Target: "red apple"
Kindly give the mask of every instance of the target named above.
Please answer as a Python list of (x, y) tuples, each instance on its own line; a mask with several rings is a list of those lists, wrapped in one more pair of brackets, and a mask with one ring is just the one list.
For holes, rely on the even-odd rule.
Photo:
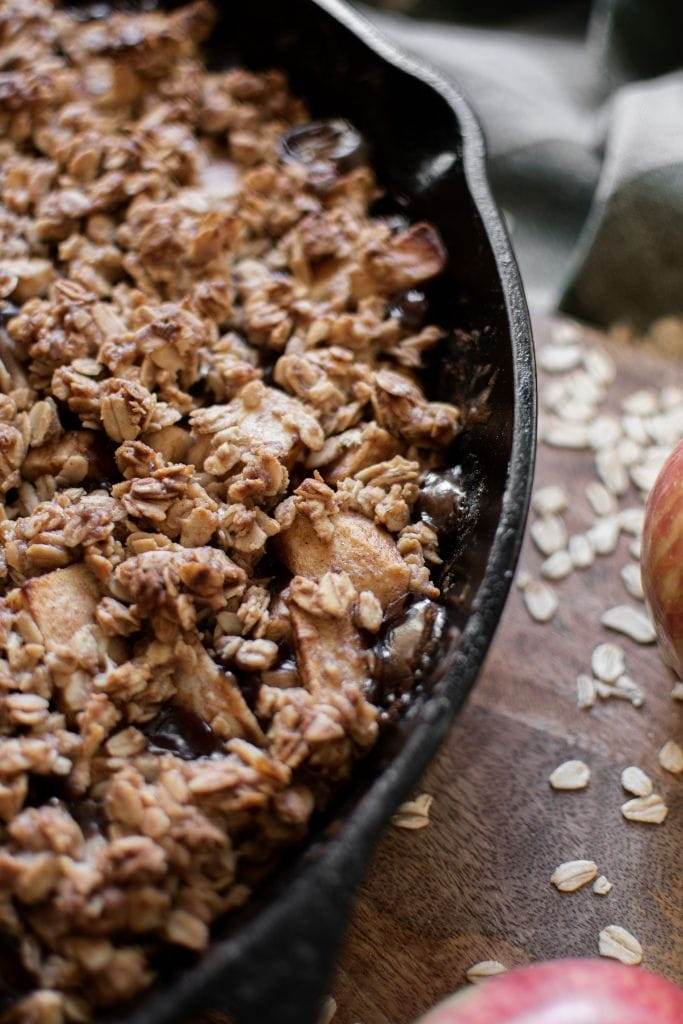
[(523, 967), (478, 983), (446, 1000), (420, 1019), (419, 1024), (683, 1024), (683, 990), (661, 977), (641, 969), (596, 959), (564, 959)]
[(641, 565), (644, 591), (655, 625), (665, 658), (674, 670), (683, 678), (683, 440), (675, 448), (665, 463), (648, 497), (644, 527)]

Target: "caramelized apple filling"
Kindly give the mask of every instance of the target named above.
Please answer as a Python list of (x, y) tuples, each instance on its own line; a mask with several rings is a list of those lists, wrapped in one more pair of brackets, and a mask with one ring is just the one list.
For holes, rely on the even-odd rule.
[(6, 0), (0, 22), (0, 300), (0, 495), (0, 928), (18, 957), (17, 984), (3, 981), (2, 1019), (50, 1024), (88, 1021), (99, 1009), (133, 997), (150, 983), (164, 942), (199, 952), (208, 944), (211, 922), (249, 897), (249, 886), (285, 846), (304, 837), (311, 818), (377, 739), (382, 707), (409, 691), (444, 624), (432, 571), (439, 562), (437, 529), (419, 507), (424, 485), (462, 425), (457, 407), (429, 400), (419, 380), (423, 357), (443, 335), (428, 319), (423, 284), (443, 271), (446, 255), (435, 228), (371, 214), (379, 192), (361, 135), (343, 120), (312, 122), (280, 72), (206, 71), (200, 56), (214, 13), (204, 0), (179, 9), (84, 20), (45, 0)]

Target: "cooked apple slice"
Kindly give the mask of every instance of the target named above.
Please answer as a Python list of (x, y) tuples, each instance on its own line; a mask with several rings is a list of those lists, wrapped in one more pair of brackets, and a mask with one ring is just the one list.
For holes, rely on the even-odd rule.
[(334, 483), (353, 476), (364, 468), (389, 460), (401, 452), (401, 443), (387, 431), (378, 426), (374, 423), (370, 423), (362, 432), (357, 444), (351, 446), (334, 462), (325, 470), (324, 475), (327, 482)]
[(166, 461), (172, 463), (188, 463), (188, 453), (192, 438), (187, 430), (175, 424), (171, 424), (158, 430), (146, 432), (140, 439), (154, 450), (161, 454)]
[(378, 291), (388, 294), (414, 287), (439, 274), (445, 267), (447, 256), (442, 240), (433, 226), (424, 221), (413, 225), (404, 232), (393, 235), (382, 245), (376, 249), (370, 249), (365, 255), (362, 266), (353, 278), (353, 291), (357, 298)]
[(281, 547), (283, 560), (292, 574), (318, 579), (328, 571), (347, 573), (358, 592), (369, 590), (375, 595), (384, 608), (404, 595), (409, 589), (410, 572), (390, 534), (362, 515), (350, 511), (333, 514), (333, 534), (329, 543), (321, 540), (308, 517), (298, 514), (291, 527), (281, 535)]
[(361, 684), (369, 678), (367, 656), (362, 646), (359, 633), (349, 617), (334, 619), (315, 616), (290, 602), (290, 612), (298, 670), (306, 688), (313, 692), (328, 689), (337, 689), (345, 682)]
[(22, 593), (27, 609), (31, 614), (43, 636), (46, 645), (69, 644), (79, 629), (95, 621), (94, 612), (100, 597), (100, 591), (96, 579), (85, 565), (79, 564), (56, 570), (31, 579), (22, 586)]
[(75, 477), (79, 483), (85, 480), (97, 480), (110, 478), (112, 470), (110, 459), (99, 435), (92, 431), (82, 430), (68, 433), (55, 440), (29, 450), (22, 467), (22, 474), (28, 481), (34, 481), (46, 474), (56, 476), (65, 469), (74, 468)]
[(176, 687), (176, 702), (192, 711), (207, 723), (218, 734), (225, 739), (244, 738), (260, 744), (264, 742), (264, 736), (256, 719), (246, 703), (232, 674), (226, 672), (219, 667), (200, 643), (182, 644), (178, 655), (177, 670), (174, 676)]
[(229, 403), (196, 410), (190, 418), (193, 435), (200, 440), (203, 435), (213, 435), (228, 431), (234, 431), (244, 447), (252, 451), (264, 447), (290, 469), (302, 451), (302, 444), (315, 450), (323, 445), (324, 435), (317, 421), (303, 403), (279, 390), (266, 386), (259, 381), (251, 381)]

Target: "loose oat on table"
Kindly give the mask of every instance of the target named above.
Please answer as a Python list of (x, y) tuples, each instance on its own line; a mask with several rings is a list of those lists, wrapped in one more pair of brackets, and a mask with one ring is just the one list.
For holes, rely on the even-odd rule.
[(328, 996), (324, 1002), (318, 1024), (331, 1024), (337, 1013), (337, 1009), (338, 1009), (336, 1001), (332, 996)]
[(601, 875), (593, 881), (592, 890), (595, 894), (602, 896), (607, 896), (613, 887), (613, 883), (608, 880), (605, 875)]
[(589, 568), (593, 563), (595, 558), (595, 554), (590, 542), (585, 534), (575, 534), (570, 537), (568, 543), (568, 552), (572, 561), (574, 568), (579, 569)]
[(421, 794), (413, 800), (405, 802), (399, 806), (396, 813), (392, 817), (392, 823), (397, 827), (410, 830), (420, 830), (429, 824), (431, 808), (434, 800), (433, 796), (426, 794)]
[(591, 377), (600, 384), (609, 385), (616, 379), (617, 372), (617, 368), (611, 356), (607, 353), (594, 346), (592, 346), (584, 351), (583, 360), (584, 367)]
[(650, 824), (662, 824), (668, 815), (668, 808), (661, 796), (655, 792), (649, 795), (636, 797), (624, 803), (621, 808), (622, 813), (625, 818), (632, 821)]
[(558, 597), (552, 588), (538, 580), (530, 579), (523, 588), (523, 597), (525, 605), (530, 615), (536, 622), (545, 623), (551, 620), (556, 612), (559, 605)]
[(631, 393), (622, 400), (621, 407), (626, 414), (646, 417), (657, 413), (659, 403), (657, 394), (654, 390), (645, 388)]
[(605, 683), (600, 680), (595, 681), (596, 694), (601, 698), (605, 700), (613, 698), (629, 701), (633, 706), (638, 708), (642, 706), (645, 698), (642, 690), (633, 680), (628, 674), (625, 673), (618, 677), (614, 684)]
[[(206, 71), (199, 55), (215, 14), (203, 1), (169, 12), (118, 13), (88, 22), (45, 0), (9, 0), (3, 11), (0, 200), (2, 330), (0, 338), (0, 844), (1, 929), (34, 990), (18, 1013), (39, 1024), (89, 1019), (151, 984), (164, 942), (196, 952), (207, 946), (212, 922), (243, 902), (286, 845), (302, 840), (312, 819), (377, 739), (386, 698), (373, 673), (376, 644), (403, 643), (405, 690), (412, 684), (423, 638), (439, 636), (438, 535), (420, 505), (427, 477), (439, 473), (466, 414), (452, 405), (429, 400), (420, 382), (421, 364), (443, 335), (430, 321), (423, 285), (443, 270), (446, 254), (434, 227), (371, 214), (380, 192), (357, 132), (342, 120), (314, 124), (280, 72)], [(410, 628), (397, 639), (402, 607)]]
[(619, 518), (620, 528), (626, 532), (636, 536), (641, 536), (644, 524), (645, 512), (642, 507), (630, 507), (619, 511)]
[(616, 497), (620, 497), (627, 492), (629, 485), (629, 476), (619, 457), (618, 451), (614, 448), (602, 448), (595, 454), (595, 468), (598, 476), (608, 491)]
[(562, 863), (555, 870), (551, 876), (551, 882), (560, 892), (574, 892), (591, 882), (597, 875), (597, 865), (591, 860), (576, 860)]
[(588, 427), (588, 440), (590, 447), (596, 450), (615, 447), (620, 439), (622, 432), (621, 425), (618, 417), (608, 414), (601, 414), (591, 421)]
[(542, 516), (553, 515), (558, 515), (565, 511), (568, 506), (569, 500), (566, 490), (559, 485), (547, 485), (534, 492), (532, 499), (532, 507), (537, 514)]
[(486, 960), (473, 965), (467, 970), (466, 975), (468, 981), (474, 984), (488, 978), (502, 974), (507, 972), (508, 968), (500, 962), (496, 960)]
[(659, 751), (658, 757), (658, 761), (661, 767), (673, 774), (679, 774), (683, 773), (683, 747), (674, 740), (668, 740)]
[(585, 788), (590, 780), (591, 772), (587, 764), (580, 760), (569, 760), (564, 762), (554, 769), (549, 778), (550, 785), (557, 790), (576, 790)]
[(580, 365), (583, 355), (583, 348), (578, 345), (557, 345), (545, 344), (538, 353), (538, 361), (541, 368), (550, 373), (566, 373)]
[(622, 771), (621, 776), (621, 782), (624, 789), (628, 792), (639, 797), (648, 797), (653, 791), (653, 783), (650, 777), (640, 768), (636, 766), (629, 766)]
[(657, 639), (654, 627), (649, 617), (644, 613), (629, 605), (619, 605), (605, 611), (601, 618), (601, 623), (609, 629), (622, 634), (640, 644), (651, 644)]
[(609, 925), (599, 933), (599, 952), (601, 956), (618, 960), (622, 963), (635, 966), (641, 963), (643, 955), (642, 947), (639, 941), (623, 927), (616, 925)]
[(620, 524), (617, 516), (610, 516), (599, 519), (586, 531), (586, 537), (595, 554), (604, 556), (613, 554), (617, 546), (620, 532)]
[(629, 544), (629, 553), (631, 557), (639, 561), (641, 557), (642, 553), (642, 537), (637, 537)]
[(637, 600), (644, 601), (644, 593), (642, 581), (642, 577), (640, 565), (633, 563), (627, 563), (620, 571), (621, 578), (625, 588), (629, 595)]
[(598, 516), (606, 516), (616, 513), (618, 508), (618, 504), (613, 494), (602, 484), (597, 481), (592, 481), (585, 487), (586, 498), (593, 512)]
[(581, 450), (589, 447), (589, 439), (588, 430), (585, 424), (567, 422), (555, 419), (549, 418), (540, 432), (541, 439), (551, 447), (574, 450)]
[(556, 515), (547, 515), (536, 519), (530, 526), (530, 535), (534, 543), (540, 552), (547, 557), (559, 551), (565, 547), (568, 538), (566, 528), (561, 517)]
[(601, 681), (612, 684), (625, 671), (625, 653), (617, 644), (605, 643), (597, 646), (593, 651), (591, 659), (591, 665), (594, 676)]
[(679, 681), (674, 684), (672, 688), (671, 695), (672, 699), (676, 701), (683, 701), (683, 682)]
[(636, 464), (631, 466), (629, 471), (632, 482), (646, 496), (653, 486), (659, 474), (661, 466), (656, 461), (646, 462)]
[(596, 692), (596, 685), (595, 681), (592, 677), (582, 673), (577, 676), (577, 706), (581, 709), (586, 709), (590, 708), (595, 704)]
[(555, 580), (560, 580), (565, 578), (573, 572), (574, 566), (570, 555), (567, 550), (560, 550), (549, 556), (542, 564), (540, 568), (541, 575), (546, 579)]

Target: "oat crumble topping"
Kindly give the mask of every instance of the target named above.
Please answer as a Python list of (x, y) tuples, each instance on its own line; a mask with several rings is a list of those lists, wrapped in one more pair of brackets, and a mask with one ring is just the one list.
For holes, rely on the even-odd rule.
[(410, 613), (391, 629), (409, 686), (415, 672), (411, 659), (435, 618), (438, 533), (416, 508), (423, 479), (461, 428), (458, 408), (426, 399), (417, 374), (424, 355), (443, 335), (437, 327), (395, 313), (397, 301), (443, 270), (446, 253), (429, 224), (398, 225), (369, 211), (379, 192), (362, 147), (339, 158), (348, 124), (312, 123), (280, 72), (204, 71), (199, 48), (213, 26), (213, 9), (202, 0), (170, 13), (115, 14), (82, 22), (45, 0), (2, 0), (0, 11), (0, 286), (4, 325), (0, 345), (0, 925), (28, 983), (1, 1020), (54, 1024), (90, 1020), (93, 1011), (133, 997), (154, 979), (154, 955), (165, 942), (199, 952), (208, 944), (211, 921), (248, 899), (249, 881), (282, 847), (304, 836), (309, 819), (377, 738), (379, 710), (372, 691), (376, 639), (401, 601)]

